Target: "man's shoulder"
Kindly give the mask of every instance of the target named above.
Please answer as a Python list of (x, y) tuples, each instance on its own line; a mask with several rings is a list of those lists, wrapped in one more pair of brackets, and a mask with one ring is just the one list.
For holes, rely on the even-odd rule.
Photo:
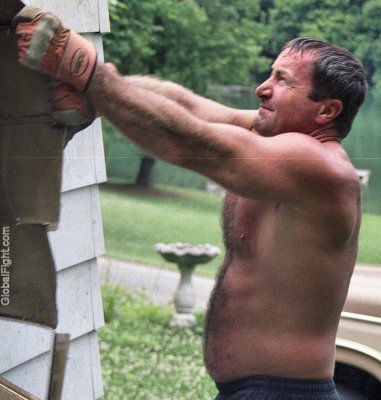
[(294, 133), (287, 133), (288, 141), (293, 143), (295, 150), (290, 152), (296, 157), (295, 165), (299, 167), (301, 171), (298, 180), (303, 182), (306, 198), (309, 200), (303, 203), (307, 211), (319, 215), (333, 216), (342, 220), (347, 218), (352, 219), (352, 216), (356, 214), (361, 192), (361, 184), (355, 168), (346, 152), (339, 142), (335, 141), (319, 141), (314, 138), (304, 134)]
[[(326, 140), (319, 140), (307, 134), (296, 132), (289, 132), (279, 135), (273, 138), (278, 142), (279, 147), (285, 151), (295, 155), (295, 157), (301, 161), (312, 162), (324, 162), (325, 165), (330, 172), (338, 171), (345, 180), (353, 180), (356, 176), (356, 171), (348, 155), (339, 141), (334, 138)], [(323, 172), (323, 170), (316, 170), (315, 173)]]

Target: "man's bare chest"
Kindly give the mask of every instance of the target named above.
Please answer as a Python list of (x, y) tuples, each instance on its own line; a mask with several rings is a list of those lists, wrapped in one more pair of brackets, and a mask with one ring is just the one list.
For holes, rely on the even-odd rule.
[(243, 198), (228, 192), (225, 198), (223, 213), (223, 230), (226, 248), (235, 248), (244, 246), (244, 244), (254, 246), (256, 242), (257, 237), (269, 229), (273, 225), (277, 210), (277, 205), (274, 203), (266, 203)]

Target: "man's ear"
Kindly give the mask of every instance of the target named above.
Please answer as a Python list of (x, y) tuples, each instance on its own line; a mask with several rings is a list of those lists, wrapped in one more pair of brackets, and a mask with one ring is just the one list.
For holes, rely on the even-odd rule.
[(316, 122), (319, 124), (323, 125), (328, 123), (332, 121), (342, 112), (343, 108), (343, 104), (341, 100), (337, 99), (328, 99), (323, 101), (322, 100), (320, 109), (317, 117), (316, 118)]

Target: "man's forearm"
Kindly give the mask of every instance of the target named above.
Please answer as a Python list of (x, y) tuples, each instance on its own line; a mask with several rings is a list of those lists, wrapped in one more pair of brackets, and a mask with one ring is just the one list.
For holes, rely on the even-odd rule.
[(184, 87), (178, 84), (172, 82), (159, 79), (159, 78), (147, 75), (132, 75), (130, 76), (125, 76), (124, 80), (130, 84), (135, 85), (166, 97), (176, 102), (184, 107), (190, 111), (194, 107), (193, 103), (195, 102), (192, 98), (197, 96), (192, 92)]
[(87, 96), (96, 109), (116, 126), (120, 131), (148, 153), (171, 162), (179, 164), (183, 157), (205, 158), (213, 154), (213, 157), (226, 157), (224, 142), (221, 137), (205, 133), (210, 123), (196, 116), (174, 100), (153, 90), (152, 83), (149, 90), (143, 85), (139, 85), (131, 80), (123, 78), (109, 71), (103, 64), (98, 64), (92, 82), (88, 89)]
[(228, 107), (209, 99), (196, 94), (190, 90), (176, 83), (164, 80), (151, 76), (143, 76), (136, 75), (123, 77), (127, 82), (158, 94), (172, 100), (197, 117), (209, 122), (232, 124), (250, 129), (251, 127), (254, 111), (250, 111), (250, 117), (248, 117), (249, 112)]

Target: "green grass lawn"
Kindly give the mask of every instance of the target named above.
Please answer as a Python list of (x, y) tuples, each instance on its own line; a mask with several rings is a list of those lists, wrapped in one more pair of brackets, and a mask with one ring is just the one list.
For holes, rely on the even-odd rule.
[(119, 288), (103, 287), (103, 300), (105, 312), (106, 325), (100, 329), (99, 333), (105, 400), (168, 400), (172, 399), (193, 400), (212, 400), (216, 395), (216, 387), (209, 377), (203, 364), (202, 347), (203, 319), (205, 314), (197, 314), (197, 325), (191, 329), (178, 329), (169, 327), (173, 311), (171, 307), (161, 307), (151, 304), (143, 298), (132, 297), (124, 290)]
[(360, 236), (359, 251), (357, 261), (358, 263), (377, 264), (381, 264), (381, 215), (368, 214), (364, 214), (362, 218), (362, 223), (360, 232)]
[[(170, 268), (176, 268), (162, 259), (154, 250), (154, 245), (159, 242), (187, 242), (195, 245), (208, 243), (219, 247), (223, 252), (222, 235), (220, 223), (220, 215), (223, 200), (221, 196), (198, 190), (165, 187), (147, 192), (141, 191), (127, 187), (106, 187), (101, 190), (102, 209), (106, 249), (106, 254), (114, 257), (151, 265), (164, 266)], [(381, 264), (381, 248), (380, 244), (381, 230), (381, 215), (364, 214), (361, 227), (358, 263)], [(195, 273), (214, 276), (222, 260), (222, 254), (208, 264), (198, 266)]]
[(164, 266), (170, 268), (176, 268), (175, 266), (163, 260), (159, 254), (154, 251), (154, 244), (161, 242), (167, 243), (176, 242), (183, 242), (195, 245), (200, 244), (209, 244), (217, 246), (221, 249), (221, 254), (208, 264), (200, 265), (195, 272), (213, 276), (221, 263), (223, 250), (220, 222), (220, 213), (222, 202), (222, 197), (197, 190), (178, 188), (163, 188), (145, 192), (130, 188), (115, 187), (111, 189), (101, 189), (101, 196), (102, 211), (106, 250), (106, 254), (114, 257), (151, 265)]

